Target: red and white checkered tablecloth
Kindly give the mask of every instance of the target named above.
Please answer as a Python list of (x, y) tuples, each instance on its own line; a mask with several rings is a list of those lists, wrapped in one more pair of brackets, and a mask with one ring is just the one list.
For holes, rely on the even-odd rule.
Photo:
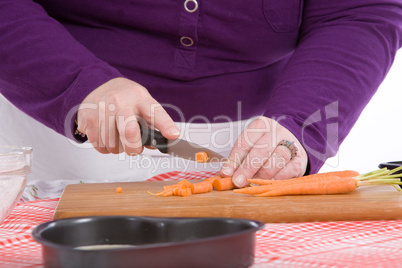
[[(325, 222), (266, 224), (265, 228), (257, 233), (257, 241), (254, 267), (334, 267), (402, 267), (402, 221), (363, 221), (359, 222)], [(31, 238), (30, 233), (36, 225), (51, 220), (59, 199), (48, 199), (19, 203), (10, 215), (0, 226), (0, 267), (42, 267), (41, 252), (41, 246)], [(188, 173), (170, 172), (153, 177), (149, 180), (162, 180), (201, 179), (213, 174), (205, 172), (192, 172)]]

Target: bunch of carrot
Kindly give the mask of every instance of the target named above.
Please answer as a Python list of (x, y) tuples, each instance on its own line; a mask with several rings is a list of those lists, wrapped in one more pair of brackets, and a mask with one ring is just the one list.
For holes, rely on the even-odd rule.
[(214, 189), (220, 191), (227, 190), (231, 190), (235, 187), (232, 182), (232, 178), (230, 177), (223, 178), (218, 175), (216, 176), (210, 177), (200, 182), (192, 183), (184, 179), (184, 180), (180, 181), (176, 184), (172, 185), (167, 185), (163, 187), (163, 191), (161, 191), (155, 194), (156, 193), (147, 192), (156, 196), (161, 196), (165, 197), (170, 196), (181, 196), (185, 197), (194, 194), (201, 194), (210, 192)]
[(383, 185), (385, 184), (394, 186), (397, 190), (401, 190), (395, 185), (402, 185), (402, 183), (398, 177), (402, 176), (401, 174), (390, 175), (402, 169), (402, 167), (391, 170), (385, 168), (364, 174), (360, 175), (357, 171), (340, 171), (316, 174), (301, 177), (287, 180), (275, 180), (247, 179), (252, 184), (248, 187), (232, 190), (236, 193), (251, 194), (260, 197), (268, 197), (290, 195), (302, 195), (306, 194), (310, 195), (325, 194), (333, 194), (350, 193), (362, 186), (377, 185)]
[(187, 180), (183, 180), (173, 185), (164, 186), (163, 191), (156, 193), (148, 193), (158, 196), (186, 196), (211, 192), (214, 189), (219, 191), (228, 190), (232, 190), (236, 193), (249, 194), (260, 197), (267, 197), (291, 195), (311, 195), (334, 194), (350, 193), (362, 186), (379, 185), (389, 185), (394, 186), (398, 191), (402, 190), (395, 185), (402, 185), (400, 178), (402, 174), (393, 174), (402, 170), (402, 166), (391, 170), (385, 168), (364, 174), (359, 174), (359, 172), (350, 170), (314, 174), (287, 180), (248, 179), (250, 186), (243, 188), (237, 189), (232, 182), (232, 177), (221, 178), (219, 175), (208, 178), (203, 181), (195, 183), (191, 183)]

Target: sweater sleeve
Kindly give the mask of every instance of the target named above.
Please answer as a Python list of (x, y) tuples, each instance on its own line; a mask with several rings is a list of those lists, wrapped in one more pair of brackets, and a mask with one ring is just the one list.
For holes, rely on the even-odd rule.
[(293, 133), (303, 145), (307, 152), (309, 159), (309, 173), (317, 173), (327, 159), (335, 155), (340, 145), (357, 120), (360, 114), (375, 92), (385, 77), (402, 42), (402, 0), (343, 0), (337, 1), (305, 0), (302, 25), (300, 30), (298, 46), (288, 62), (279, 79), (264, 115), (275, 119)]
[(58, 22), (50, 17), (40, 5), (30, 0), (1, 0), (0, 8), (0, 93), (25, 113), (61, 134), (73, 138), (71, 126), (77, 107), (87, 95), (98, 86), (113, 78), (122, 76), (117, 70), (99, 59), (73, 38), (65, 28)]

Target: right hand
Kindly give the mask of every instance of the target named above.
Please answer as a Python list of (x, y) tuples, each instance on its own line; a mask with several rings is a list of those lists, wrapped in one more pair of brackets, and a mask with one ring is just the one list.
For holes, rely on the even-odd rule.
[(138, 121), (139, 118), (145, 119), (148, 128), (156, 128), (168, 139), (175, 139), (180, 135), (180, 131), (171, 118), (163, 108), (149, 93), (146, 88), (135, 82), (125, 78), (115, 78), (105, 83), (94, 90), (84, 99), (79, 108), (77, 116), (78, 130), (86, 135), (93, 146), (98, 152), (106, 154), (111, 153), (116, 154), (124, 151), (129, 155), (136, 155), (141, 153), (143, 149)]

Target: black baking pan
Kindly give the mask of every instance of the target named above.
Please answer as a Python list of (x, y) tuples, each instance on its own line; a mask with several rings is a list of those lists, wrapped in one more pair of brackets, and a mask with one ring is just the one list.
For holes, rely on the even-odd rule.
[[(93, 216), (56, 220), (38, 225), (32, 232), (32, 237), (42, 245), (43, 260), (45, 267), (199, 267), (247, 267), (253, 264), (255, 245), (255, 233), (264, 226), (262, 222), (244, 219), (222, 218), (167, 218), (124, 216)], [(133, 245), (132, 247), (96, 250), (94, 249), (84, 250), (76, 247), (90, 246), (91, 245)]]
[[(398, 167), (402, 166), (402, 161), (395, 161), (391, 162), (388, 162), (382, 163), (377, 167), (382, 168), (386, 168), (390, 170)], [(402, 170), (398, 171), (394, 174), (401, 174), (401, 182), (402, 180)], [(402, 187), (402, 185), (398, 185), (400, 186), (401, 189)]]

